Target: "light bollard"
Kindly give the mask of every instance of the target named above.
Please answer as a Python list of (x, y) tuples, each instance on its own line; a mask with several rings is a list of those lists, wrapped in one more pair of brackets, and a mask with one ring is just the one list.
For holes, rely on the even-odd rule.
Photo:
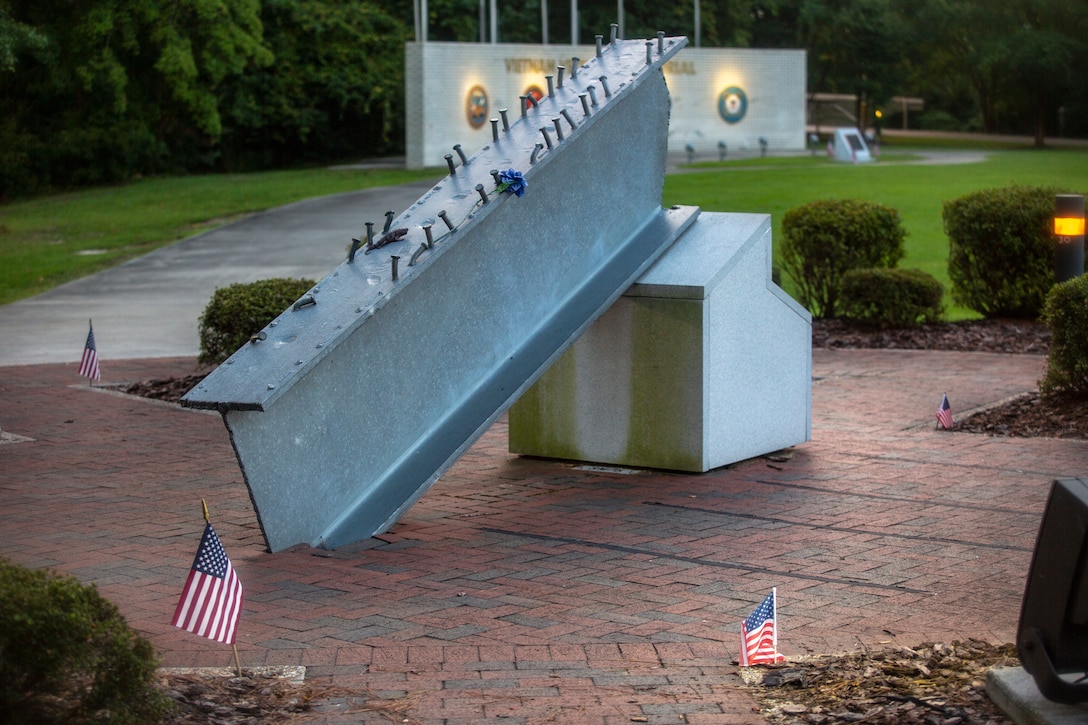
[(1055, 253), (1055, 278), (1057, 282), (1064, 282), (1082, 275), (1084, 271), (1085, 207), (1085, 199), (1083, 195), (1061, 194), (1055, 196), (1054, 233), (1057, 238)]

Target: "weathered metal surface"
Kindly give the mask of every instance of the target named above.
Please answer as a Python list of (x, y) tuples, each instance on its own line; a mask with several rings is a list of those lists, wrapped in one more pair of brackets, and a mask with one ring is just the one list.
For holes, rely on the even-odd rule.
[[(495, 131), (499, 138), (459, 164), (450, 159), (453, 172), (401, 215), (388, 214), (383, 232), (372, 232), (369, 254), (362, 228), (353, 260), (342, 264), (267, 328), (265, 340), (243, 347), (183, 400), (184, 405), (222, 411), (271, 551), (302, 543), (332, 547), (385, 531), (576, 337), (692, 222), (697, 209), (660, 209), (670, 102), (660, 66), (686, 43), (682, 37), (656, 41), (616, 41), (505, 129)], [(493, 170), (520, 170), (529, 184), (524, 198), (496, 192)], [(375, 250), (384, 235), (406, 228), (406, 233)]]
[(514, 453), (634, 467), (648, 467), (700, 472), (806, 442), (811, 438), (811, 315), (771, 281), (771, 217), (761, 214), (705, 213), (609, 308), (511, 408), (509, 416), (509, 448)]

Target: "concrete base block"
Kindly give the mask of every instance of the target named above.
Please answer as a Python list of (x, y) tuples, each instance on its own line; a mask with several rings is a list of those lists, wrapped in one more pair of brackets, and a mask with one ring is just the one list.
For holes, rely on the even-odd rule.
[(678, 241), (528, 390), (510, 410), (510, 449), (513, 453), (632, 466), (700, 472), (811, 440), (811, 315), (771, 281), (771, 227), (768, 215), (703, 213)]
[(1088, 704), (1066, 705), (1047, 700), (1040, 692), (1032, 676), (1021, 667), (1007, 667), (991, 669), (987, 675), (986, 691), (992, 701), (999, 707), (1018, 725), (1082, 725), (1088, 722)]

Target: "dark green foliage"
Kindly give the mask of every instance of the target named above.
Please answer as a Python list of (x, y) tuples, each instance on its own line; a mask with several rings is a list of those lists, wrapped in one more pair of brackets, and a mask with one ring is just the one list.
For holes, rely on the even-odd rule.
[[(8, 151), (0, 156), (0, 198), (35, 190), (124, 180), (141, 173), (197, 168), (206, 163), (224, 128), (219, 99), (225, 82), (251, 68), (272, 62), (272, 55), (262, 43), (259, 0), (137, 0), (121, 3), (105, 0), (64, 3), (47, 0), (4, 0), (6, 18), (0, 26), (16, 23), (34, 36), (11, 49), (15, 70), (0, 77), (0, 146)], [(11, 149), (26, 149), (21, 155)]]
[(903, 256), (905, 233), (897, 210), (872, 202), (848, 199), (815, 201), (787, 212), (783, 218), (784, 241), (782, 247), (783, 267), (794, 281), (801, 301), (815, 317), (834, 317), (843, 275), (853, 268), (894, 267)]
[(1040, 385), (1041, 391), (1048, 394), (1057, 393), (1088, 395), (1088, 276), (1083, 275), (1053, 287), (1047, 297), (1042, 316), (1051, 333), (1047, 372)]
[(251, 283), (238, 283), (216, 290), (199, 321), (200, 352), (199, 361), (205, 364), (217, 364), (225, 360), (296, 301), (316, 283), (309, 279), (275, 278)]
[(404, 41), (409, 40), (410, 26), (377, 3), (339, 0), (263, 0), (261, 12), (265, 43), (276, 56), (273, 64), (252, 70), (226, 85), (222, 98), (225, 127), (221, 145), (221, 166), (227, 170), (257, 169), (296, 163), (335, 160), (355, 156), (370, 157), (402, 150), (404, 105)]
[(950, 241), (949, 270), (952, 298), (959, 304), (991, 317), (1036, 318), (1054, 281), (1054, 239), (1051, 231), (1055, 196), (1063, 190), (1052, 188), (1012, 186), (980, 191), (943, 203), (944, 230)]
[(940, 320), (943, 311), (942, 300), (944, 289), (942, 284), (930, 274), (914, 269), (873, 268), (852, 270), (843, 275), (840, 297), (841, 316), (852, 321), (883, 328), (902, 328)]
[(131, 723), (154, 722), (168, 710), (168, 700), (155, 688), (155, 656), (151, 644), (130, 629), (114, 604), (101, 597), (93, 586), (84, 586), (73, 578), (26, 569), (0, 559), (0, 711), (7, 723)]

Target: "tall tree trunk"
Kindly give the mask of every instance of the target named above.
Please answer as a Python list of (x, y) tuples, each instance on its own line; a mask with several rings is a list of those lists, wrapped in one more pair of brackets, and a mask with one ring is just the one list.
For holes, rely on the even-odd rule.
[(1034, 145), (1037, 149), (1045, 146), (1046, 101), (1046, 94), (1040, 91), (1036, 96), (1036, 101), (1034, 115)]

